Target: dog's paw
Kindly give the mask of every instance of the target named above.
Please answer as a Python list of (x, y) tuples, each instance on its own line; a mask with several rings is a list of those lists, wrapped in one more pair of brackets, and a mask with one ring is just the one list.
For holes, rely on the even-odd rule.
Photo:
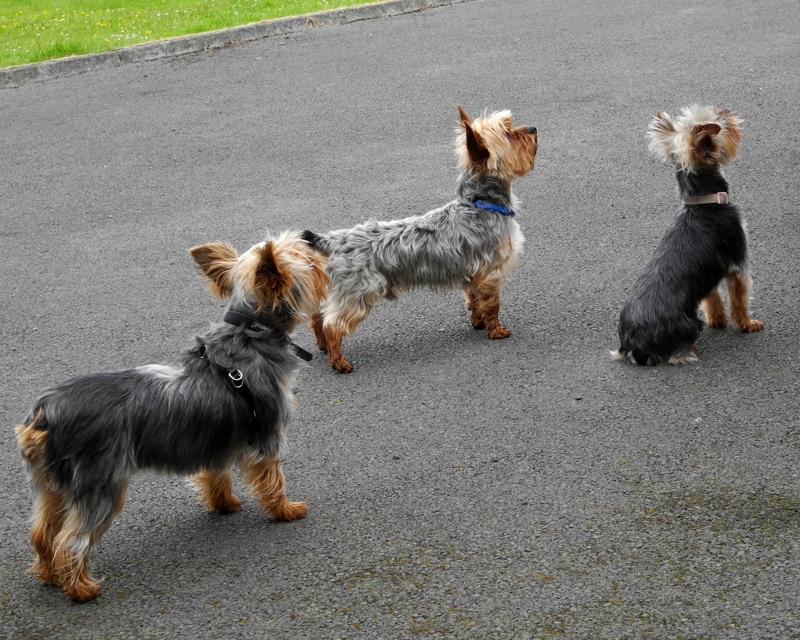
[(750, 333), (760, 331), (764, 328), (764, 324), (761, 320), (749, 319), (746, 324), (744, 324), (739, 330), (745, 333)]
[(88, 602), (97, 598), (100, 593), (100, 589), (98, 583), (92, 579), (88, 579), (83, 581), (77, 581), (73, 583), (63, 583), (63, 592), (72, 600), (76, 602)]
[(225, 497), (217, 497), (213, 503), (207, 503), (208, 510), (219, 515), (228, 515), (240, 511), (241, 507), (241, 501), (234, 494), (230, 494)]
[(490, 339), (503, 339), (508, 337), (512, 334), (511, 330), (510, 330), (505, 327), (501, 326), (497, 326), (487, 331)]
[(706, 321), (706, 325), (710, 328), (721, 329), (727, 327), (727, 320), (713, 320), (709, 318)]
[(346, 374), (352, 372), (354, 368), (352, 364), (347, 361), (344, 357), (340, 357), (336, 359), (331, 361), (331, 367), (340, 373)]
[(53, 568), (48, 566), (38, 557), (28, 571), (38, 579), (48, 584), (57, 586), (61, 584), (61, 580)]
[(308, 505), (303, 502), (292, 502), (285, 499), (282, 503), (269, 509), (270, 515), (277, 520), (282, 521), (291, 521), (305, 517), (308, 511)]

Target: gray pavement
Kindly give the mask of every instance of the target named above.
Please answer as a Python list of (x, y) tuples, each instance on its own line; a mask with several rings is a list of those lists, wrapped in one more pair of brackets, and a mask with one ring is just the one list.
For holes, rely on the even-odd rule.
[[(11, 638), (800, 638), (800, 443), (798, 310), (800, 19), (797, 0), (591, 3), (517, 0), (476, 0), (414, 13), (298, 31), (229, 48), (112, 67), (0, 90), (0, 187), (1, 281), (0, 438), (0, 636)], [(418, 292), (379, 306), (344, 346), (357, 371), (339, 376), (318, 356), (301, 373), (286, 470), (289, 497), (309, 501), (309, 517), (297, 523), (274, 523), (247, 497), (241, 513), (219, 518), (205, 513), (182, 478), (142, 474), (133, 481), (125, 508), (92, 556), (104, 593), (93, 603), (78, 606), (25, 573), (32, 554), (26, 538), (30, 504), (12, 430), (41, 390), (76, 373), (168, 360), (222, 314), (186, 254), (188, 246), (225, 239), (242, 249), (283, 228), (322, 230), (424, 211), (450, 200), (457, 172), (452, 148), (458, 103), (471, 113), (504, 107), (541, 132), (537, 168), (516, 184), (527, 253), (504, 294), (501, 318), (516, 334), (497, 342), (470, 328), (459, 294)], [(731, 108), (746, 120), (742, 156), (728, 170), (733, 196), (750, 224), (754, 317), (766, 321), (764, 332), (706, 331), (699, 341), (699, 364), (641, 369), (611, 361), (619, 307), (677, 207), (672, 171), (648, 155), (644, 130), (657, 109), (673, 112), (694, 101)], [(295, 341), (311, 351), (312, 335), (303, 329)]]

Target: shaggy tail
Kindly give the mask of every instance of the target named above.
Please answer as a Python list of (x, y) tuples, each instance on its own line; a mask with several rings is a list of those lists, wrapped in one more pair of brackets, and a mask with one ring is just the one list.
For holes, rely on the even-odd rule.
[(323, 237), (309, 230), (305, 230), (300, 235), (301, 239), (324, 254), (329, 255), (328, 247), (327, 243)]
[(28, 463), (36, 464), (42, 462), (44, 458), (48, 424), (44, 416), (44, 409), (40, 406), (28, 419), (26, 423), (18, 425), (15, 429), (18, 443), (24, 460)]

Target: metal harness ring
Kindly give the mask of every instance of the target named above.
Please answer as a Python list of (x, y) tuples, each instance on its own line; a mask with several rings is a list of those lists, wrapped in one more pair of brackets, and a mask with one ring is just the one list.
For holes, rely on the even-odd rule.
[(232, 382), (233, 386), (237, 389), (242, 388), (244, 384), (243, 380), (243, 376), (240, 370), (234, 370), (236, 371), (229, 372), (228, 375)]

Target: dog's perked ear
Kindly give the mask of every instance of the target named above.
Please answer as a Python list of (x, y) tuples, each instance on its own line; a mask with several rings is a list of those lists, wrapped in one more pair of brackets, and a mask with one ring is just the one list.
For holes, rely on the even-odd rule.
[(673, 155), (676, 151), (675, 145), (678, 133), (669, 115), (659, 110), (656, 116), (650, 124), (648, 134), (649, 132), (650, 142), (649, 146), (650, 150), (662, 160), (675, 160)]
[(723, 124), (722, 134), (717, 139), (722, 149), (723, 154), (722, 161), (725, 165), (737, 156), (742, 134), (742, 120), (727, 109), (715, 109)]
[(237, 252), (230, 244), (222, 242), (216, 242), (197, 246), (188, 250), (198, 267), (210, 281), (208, 287), (211, 294), (224, 299), (230, 297), (233, 285), (231, 277), (231, 271), (238, 258)]
[(693, 165), (713, 164), (717, 164), (720, 156), (720, 146), (715, 137), (722, 131), (722, 127), (716, 123), (705, 123), (696, 125), (692, 128), (688, 135), (690, 146), (690, 150)]
[(460, 105), (458, 105), (461, 121), (466, 137), (466, 148), (470, 159), (473, 164), (477, 166), (483, 165), (488, 161), (490, 154), (480, 134), (474, 131), (471, 125), (472, 121)]
[(258, 311), (266, 306), (271, 309), (279, 306), (281, 301), (287, 299), (290, 295), (294, 282), (290, 268), (286, 265), (282, 265), (276, 257), (274, 241), (269, 240), (255, 251), (257, 262), (253, 276), (252, 289), (258, 303)]

